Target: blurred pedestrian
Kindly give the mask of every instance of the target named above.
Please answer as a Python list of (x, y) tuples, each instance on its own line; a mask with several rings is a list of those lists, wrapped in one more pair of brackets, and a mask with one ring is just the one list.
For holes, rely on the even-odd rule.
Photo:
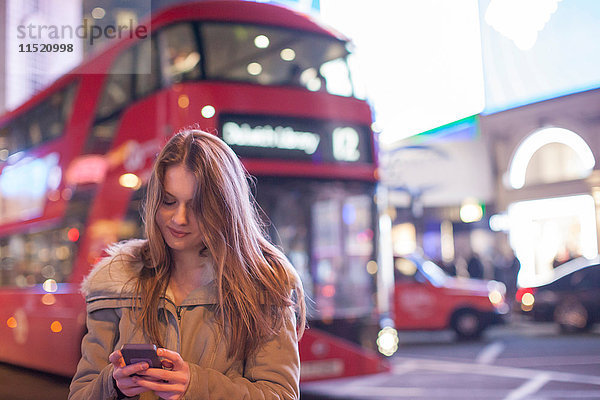
[(467, 263), (467, 268), (470, 278), (477, 279), (482, 279), (484, 274), (484, 268), (482, 262), (477, 254), (473, 252)]
[(513, 250), (508, 242), (508, 238), (503, 234), (497, 241), (497, 246), (494, 258), (494, 279), (505, 284), (506, 288), (506, 295), (505, 297), (508, 303), (514, 302), (517, 289), (518, 274), (520, 270), (520, 263)]
[(507, 291), (506, 298), (511, 302), (515, 301), (515, 296), (517, 291), (518, 277), (520, 270), (521, 264), (517, 257), (516, 257), (513, 252), (508, 262), (508, 267), (506, 270), (506, 275), (504, 283), (505, 283)]
[[(266, 240), (262, 232), (249, 188), (246, 173), (234, 152), (216, 136), (196, 130), (188, 130), (175, 135), (158, 155), (148, 184), (144, 210), (146, 240), (130, 240), (110, 247), (106, 258), (96, 265), (81, 287), (87, 302), (87, 332), (82, 343), (82, 356), (71, 384), (69, 399), (113, 399), (131, 397), (174, 399), (299, 399), (299, 359), (297, 343), (305, 325), (305, 307), (301, 282), (290, 263), (280, 251)], [(126, 365), (119, 349), (125, 343), (152, 343), (158, 346), (164, 369), (150, 367), (144, 362)]]

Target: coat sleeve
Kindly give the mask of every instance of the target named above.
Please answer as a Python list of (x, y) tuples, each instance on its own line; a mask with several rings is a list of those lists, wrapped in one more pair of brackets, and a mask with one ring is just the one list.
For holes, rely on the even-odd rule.
[(299, 389), (300, 363), (298, 349), (298, 342), (293, 311), (289, 310), (286, 316), (286, 322), (279, 334), (269, 341), (250, 359), (246, 361), (244, 375), (236, 377), (230, 377), (213, 369), (201, 367), (195, 364), (190, 363), (191, 374), (189, 388), (182, 399), (188, 400), (228, 400), (233, 399), (256, 400), (273, 400), (277, 399), (294, 400), (299, 399)]
[(104, 309), (88, 312), (87, 321), (88, 333), (83, 337), (81, 348), (82, 356), (78, 364), (77, 370), (70, 386), (69, 400), (88, 399), (108, 400), (117, 399), (117, 392), (114, 386), (112, 377), (113, 367), (107, 360), (112, 351), (117, 339), (119, 322), (120, 318), (116, 309)]

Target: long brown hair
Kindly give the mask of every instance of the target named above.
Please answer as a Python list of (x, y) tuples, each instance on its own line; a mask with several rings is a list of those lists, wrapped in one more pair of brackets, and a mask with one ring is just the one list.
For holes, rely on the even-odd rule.
[(148, 241), (142, 249), (142, 258), (146, 267), (142, 269), (136, 291), (141, 300), (140, 317), (144, 331), (155, 343), (162, 345), (157, 309), (160, 298), (165, 293), (173, 267), (173, 259), (156, 222), (156, 214), (163, 200), (165, 171), (168, 167), (181, 164), (194, 174), (197, 182), (193, 199), (193, 209), (203, 228), (204, 242), (214, 261), (218, 296), (216, 314), (219, 325), (230, 336), (227, 356), (244, 359), (255, 352), (263, 342), (282, 329), (289, 307), (295, 307), (297, 314), (298, 334), (303, 335), (306, 319), (304, 295), (301, 282), (294, 269), (281, 251), (267, 240), (248, 181), (249, 176), (236, 155), (223, 141), (214, 135), (198, 130), (184, 130), (171, 138), (163, 148), (155, 161), (152, 174), (149, 180), (144, 208), (145, 231)]

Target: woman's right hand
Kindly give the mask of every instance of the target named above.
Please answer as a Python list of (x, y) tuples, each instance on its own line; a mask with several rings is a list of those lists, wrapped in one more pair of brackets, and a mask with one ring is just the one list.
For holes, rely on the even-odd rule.
[(120, 351), (118, 349), (109, 355), (109, 362), (114, 366), (113, 377), (119, 390), (128, 397), (132, 397), (148, 390), (148, 389), (138, 385), (134, 381), (132, 375), (134, 374), (148, 369), (149, 365), (145, 362), (128, 365), (126, 365)]

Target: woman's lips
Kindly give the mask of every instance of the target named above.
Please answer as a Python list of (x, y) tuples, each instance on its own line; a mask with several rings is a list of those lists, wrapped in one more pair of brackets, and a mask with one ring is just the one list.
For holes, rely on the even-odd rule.
[(174, 237), (181, 238), (185, 236), (190, 233), (186, 232), (180, 231), (170, 227), (168, 227), (168, 228), (170, 232)]

